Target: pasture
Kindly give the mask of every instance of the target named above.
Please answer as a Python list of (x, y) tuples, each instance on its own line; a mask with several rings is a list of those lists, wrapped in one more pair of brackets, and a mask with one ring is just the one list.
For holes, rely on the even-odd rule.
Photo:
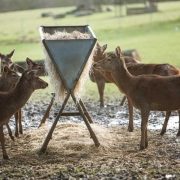
[[(144, 63), (170, 63), (178, 67), (180, 66), (179, 55), (180, 48), (178, 40), (180, 37), (180, 2), (174, 2), (170, 3), (159, 3), (159, 12), (151, 14), (145, 14), (141, 15), (118, 17), (114, 11), (110, 12), (97, 13), (91, 16), (77, 17), (70, 15), (62, 19), (53, 19), (52, 17), (42, 18), (40, 13), (46, 12), (50, 12), (54, 14), (63, 13), (73, 9), (75, 7), (63, 8), (56, 8), (32, 10), (12, 12), (4, 13), (0, 14), (0, 22), (4, 25), (0, 27), (0, 48), (2, 53), (6, 53), (15, 48), (16, 52), (13, 58), (14, 61), (24, 61), (27, 56), (35, 60), (44, 58), (39, 35), (38, 29), (40, 25), (58, 25), (89, 24), (92, 28), (101, 44), (108, 44), (108, 50), (113, 51), (118, 44), (124, 49), (136, 48), (140, 54)], [(87, 85), (88, 93), (92, 98), (97, 99), (96, 85), (88, 81)], [(106, 95), (117, 93), (117, 89), (113, 85), (109, 85), (105, 90)]]
[[(99, 97), (96, 85), (88, 79), (85, 85), (83, 99), (93, 119), (97, 123), (92, 126), (103, 145), (100, 148), (96, 149), (82, 121), (78, 118), (71, 117), (67, 118), (61, 118), (61, 123), (59, 123), (51, 142), (45, 154), (40, 156), (37, 153), (47, 132), (52, 121), (56, 116), (60, 107), (59, 103), (55, 103), (50, 114), (49, 122), (41, 128), (37, 129), (40, 120), (44, 114), (51, 97), (50, 94), (53, 90), (48, 77), (41, 77), (49, 83), (49, 87), (44, 90), (40, 90), (34, 93), (30, 100), (23, 109), (23, 126), (26, 133), (18, 138), (13, 143), (6, 134), (7, 151), (10, 156), (10, 161), (0, 161), (0, 179), (78, 179), (82, 178), (87, 179), (113, 178), (120, 179), (178, 179), (180, 176), (180, 141), (176, 136), (178, 125), (177, 112), (173, 113), (175, 121), (169, 122), (169, 128), (163, 137), (159, 135), (164, 118), (164, 114), (159, 112), (150, 114), (149, 141), (149, 148), (143, 151), (139, 151), (140, 127), (140, 116), (139, 111), (135, 111), (135, 132), (127, 132), (128, 116), (126, 103), (122, 108), (119, 106), (122, 95), (114, 84), (106, 84), (105, 93), (105, 106), (104, 110), (99, 108)], [(114, 12), (115, 6), (109, 6), (113, 11), (109, 12), (105, 11), (108, 6), (103, 6), (104, 11), (88, 16), (76, 17), (68, 14), (65, 18), (55, 19), (51, 17), (42, 18), (41, 14), (45, 12), (50, 12), (54, 14), (64, 13), (73, 9), (75, 7), (41, 9), (0, 13), (0, 52), (4, 54), (8, 53), (15, 48), (15, 53), (12, 59), (14, 62), (23, 61), (28, 57), (34, 60), (44, 59), (44, 57), (38, 29), (40, 25), (76, 25), (89, 24), (92, 28), (98, 40), (101, 45), (106, 44), (108, 45), (107, 51), (113, 51), (118, 44), (123, 49), (137, 49), (144, 63), (169, 63), (179, 68), (180, 66), (180, 47), (179, 43), (180, 35), (180, 2), (170, 2), (166, 3), (159, 3), (157, 13), (129, 16), (119, 16)], [(14, 122), (11, 118), (11, 127), (14, 126)], [(72, 108), (71, 102), (67, 109)], [(0, 159), (2, 154), (0, 149)]]

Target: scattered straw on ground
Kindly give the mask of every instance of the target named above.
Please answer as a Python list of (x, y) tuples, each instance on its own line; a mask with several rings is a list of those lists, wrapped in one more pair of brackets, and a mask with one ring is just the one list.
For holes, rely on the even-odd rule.
[[(28, 177), (43, 179), (54, 177), (60, 173), (63, 172), (75, 177), (80, 173), (88, 174), (95, 178), (99, 174), (103, 173), (107, 174), (111, 173), (116, 174), (122, 174), (123, 176), (132, 177), (143, 178), (145, 177), (154, 178), (159, 174), (167, 173), (177, 177), (179, 176), (180, 164), (180, 143), (178, 138), (166, 136), (162, 137), (158, 134), (149, 132), (149, 145), (148, 150), (140, 151), (138, 146), (140, 138), (140, 131), (137, 131), (130, 133), (124, 128), (106, 128), (99, 125), (92, 125), (93, 128), (101, 144), (100, 148), (96, 148), (92, 140), (89, 136), (88, 130), (84, 124), (62, 124), (57, 125), (52, 138), (49, 144), (47, 151), (44, 155), (38, 155), (38, 151), (47, 133), (49, 128), (45, 126), (39, 129), (25, 132), (25, 134), (14, 142), (11, 141), (8, 137), (6, 142), (8, 153), (11, 159), (8, 161), (2, 161), (0, 168), (0, 173), (1, 177), (17, 178)], [(0, 155), (2, 158), (2, 152)]]

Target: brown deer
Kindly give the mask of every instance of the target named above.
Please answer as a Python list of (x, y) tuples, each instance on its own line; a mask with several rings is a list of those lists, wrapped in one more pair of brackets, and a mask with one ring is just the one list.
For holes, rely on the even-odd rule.
[[(100, 72), (93, 68), (93, 65), (89, 73), (90, 80), (93, 82), (96, 82), (97, 85), (100, 98), (100, 107), (104, 107), (104, 95), (105, 83), (113, 83), (113, 80), (110, 73), (106, 72)], [(97, 44), (94, 56), (93, 55), (93, 60), (94, 62), (98, 62), (98, 61), (103, 59), (106, 57), (114, 57), (114, 52), (110, 52), (106, 53), (105, 51), (107, 48), (107, 44), (100, 46), (98, 42)], [(138, 50), (133, 49), (132, 50), (128, 50), (123, 52), (123, 53), (125, 57), (125, 62), (128, 63), (138, 63), (141, 59), (137, 51)], [(125, 97), (124, 97), (121, 104), (122, 105), (125, 100)]]
[[(163, 76), (167, 76), (178, 75), (180, 70), (171, 65), (167, 64), (151, 64), (133, 63), (127, 63), (127, 61), (128, 60), (124, 59), (127, 66), (129, 72), (134, 75), (150, 74), (154, 74)], [(128, 128), (129, 132), (132, 132), (134, 128), (133, 127), (133, 107), (130, 101), (128, 101), (129, 117), (129, 123)], [(160, 134), (162, 135), (166, 132), (167, 124), (171, 113), (169, 110), (166, 114), (165, 122), (164, 122), (162, 130)], [(116, 58), (115, 52), (113, 56), (106, 57), (104, 58), (108, 58), (111, 59)], [(104, 72), (106, 73), (110, 73), (108, 72)], [(104, 74), (104, 73), (103, 71), (102, 74)], [(102, 72), (98, 72), (100, 73)], [(180, 117), (180, 114), (179, 115)]]
[[(35, 71), (37, 76), (38, 74), (38, 76), (43, 74), (44, 72), (44, 66), (41, 64), (37, 63), (33, 61), (29, 58), (27, 56), (26, 61), (26, 69), (29, 70), (34, 70), (34, 73)], [(19, 110), (16, 114), (15, 112), (15, 136), (18, 137), (19, 135), (20, 134), (18, 133), (23, 134), (22, 121), (22, 113), (20, 108)], [(22, 73), (23, 71), (24, 73), (24, 69), (20, 66), (19, 66), (16, 64), (14, 64), (15, 68), (14, 68), (16, 72), (19, 72), (20, 69)]]
[[(11, 70), (6, 66), (5, 66), (1, 76), (0, 77), (0, 91), (6, 91), (13, 88), (15, 85), (19, 77), (17, 73)], [(9, 136), (10, 136), (12, 140), (14, 140), (14, 136), (13, 136), (10, 128), (8, 124), (6, 125), (8, 130)]]
[[(103, 70), (111, 73), (116, 85), (118, 86), (119, 90), (126, 94), (129, 100), (133, 105), (135, 107), (140, 110), (141, 114), (141, 134), (140, 149), (142, 150), (148, 147), (147, 131), (148, 119), (150, 111), (171, 111), (180, 109), (180, 75), (169, 76), (149, 75), (141, 75), (135, 76), (130, 73), (127, 68), (120, 48), (118, 46), (116, 49), (116, 58), (110, 59), (106, 58), (100, 62), (97, 63), (93, 66), (97, 69)], [(180, 134), (180, 130), (179, 128), (178, 134)]]
[[(15, 50), (13, 50), (13, 51), (6, 55), (0, 53), (1, 67), (1, 71), (3, 71), (3, 67), (5, 66), (9, 66), (12, 69), (17, 72), (22, 73), (24, 72), (24, 68), (14, 63), (13, 63), (11, 59), (13, 55)], [(44, 66), (41, 64), (37, 64), (39, 63), (34, 62), (29, 58), (27, 56), (26, 61), (27, 67), (25, 67), (29, 70), (35, 70), (37, 75), (41, 75), (44, 74)], [(22, 120), (22, 113), (20, 108), (19, 111), (15, 113), (15, 136), (18, 137), (20, 132), (21, 135), (22, 133), (23, 135)], [(4, 86), (3, 90), (0, 89), (0, 91), (7, 91), (10, 89), (7, 87), (11, 87), (11, 84), (15, 82), (11, 81), (13, 82), (8, 81), (7, 83), (2, 83)], [(12, 140), (14, 140), (14, 136), (13, 138), (12, 133), (10, 128), (7, 124), (8, 132)]]
[(30, 97), (33, 92), (38, 89), (43, 89), (47, 87), (48, 85), (45, 81), (41, 80), (38, 76), (36, 76), (34, 71), (25, 71), (20, 78), (17, 83), (15, 87), (11, 90), (7, 92), (0, 92), (0, 140), (2, 148), (3, 156), (4, 159), (9, 159), (5, 147), (5, 142), (3, 130), (3, 125), (7, 124), (8, 123), (11, 116), (21, 108), (23, 107)]

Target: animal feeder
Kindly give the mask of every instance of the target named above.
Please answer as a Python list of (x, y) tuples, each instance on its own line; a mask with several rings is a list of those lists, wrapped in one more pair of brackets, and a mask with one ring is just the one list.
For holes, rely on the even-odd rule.
[[(89, 26), (85, 25), (86, 26), (40, 26), (40, 34), (42, 42), (46, 56), (45, 63), (48, 73), (50, 77), (50, 81), (54, 87), (57, 98), (62, 104), (57, 116), (54, 121), (48, 133), (40, 150), (41, 153), (45, 152), (54, 130), (58, 121), (61, 116), (82, 116), (82, 117), (96, 146), (98, 147), (100, 144), (90, 124), (93, 122), (80, 97), (81, 93), (80, 90), (82, 89), (84, 78), (88, 73), (92, 60), (92, 53), (95, 46), (97, 40), (93, 32)], [(64, 109), (70, 97), (71, 97), (75, 104), (77, 112), (64, 112)]]

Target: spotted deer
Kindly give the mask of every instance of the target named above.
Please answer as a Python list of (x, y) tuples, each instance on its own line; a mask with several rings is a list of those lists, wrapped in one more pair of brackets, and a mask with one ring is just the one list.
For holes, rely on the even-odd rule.
[[(133, 106), (140, 110), (141, 114), (141, 130), (140, 151), (148, 147), (147, 131), (148, 119), (150, 111), (171, 111), (180, 109), (180, 78), (179, 74), (171, 76), (162, 76), (150, 74), (146, 74), (134, 76), (129, 72), (124, 60), (121, 49), (118, 46), (116, 49), (116, 57), (112, 59), (105, 58), (100, 62), (93, 65), (97, 69), (109, 72), (112, 76), (119, 90), (126, 94), (126, 95)], [(180, 135), (180, 127), (177, 134)]]

